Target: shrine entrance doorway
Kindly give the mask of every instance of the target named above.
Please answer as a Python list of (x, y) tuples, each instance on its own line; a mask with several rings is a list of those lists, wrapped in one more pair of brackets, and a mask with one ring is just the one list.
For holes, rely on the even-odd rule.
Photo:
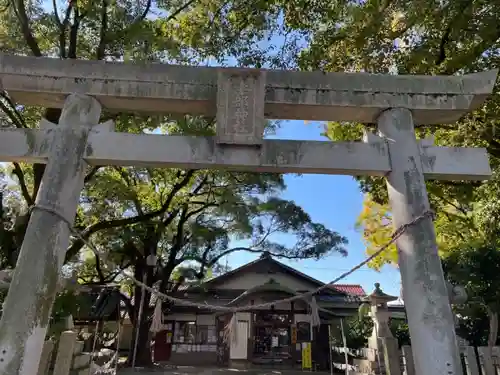
[(274, 365), (279, 364), (286, 364), (293, 365), (293, 347), (291, 341), (291, 327), (293, 320), (293, 315), (288, 311), (284, 311), (266, 310), (253, 313), (253, 341), (254, 345), (253, 356), (253, 363), (265, 365), (266, 364)]

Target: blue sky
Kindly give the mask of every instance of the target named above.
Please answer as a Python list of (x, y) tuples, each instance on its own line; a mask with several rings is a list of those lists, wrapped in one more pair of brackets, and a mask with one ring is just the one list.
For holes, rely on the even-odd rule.
[[(348, 250), (349, 254), (345, 258), (338, 255), (333, 255), (320, 260), (281, 261), (307, 274), (324, 282), (329, 282), (365, 259), (365, 250), (360, 233), (354, 230), (354, 225), (357, 217), (361, 210), (363, 197), (354, 178), (346, 176), (318, 175), (286, 176), (287, 189), (282, 198), (293, 200), (307, 211), (315, 222), (319, 222), (347, 237), (349, 241)], [(399, 296), (400, 288), (400, 276), (398, 270), (392, 266), (386, 266), (379, 272), (363, 267), (340, 283), (350, 283), (361, 284), (367, 293), (373, 290), (375, 282), (380, 282), (382, 288), (386, 293)], [(327, 140), (321, 135), (323, 128), (321, 124), (301, 121), (287, 121), (282, 123), (276, 134), (269, 138), (296, 140)], [(232, 253), (228, 258), (228, 266), (234, 268), (256, 259), (257, 255), (244, 252)], [(285, 235), (279, 238), (286, 243), (293, 244), (293, 237)]]

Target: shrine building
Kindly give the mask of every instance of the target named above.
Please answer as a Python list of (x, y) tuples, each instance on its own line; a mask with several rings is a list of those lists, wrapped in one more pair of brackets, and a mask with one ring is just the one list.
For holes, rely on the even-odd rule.
[[(165, 309), (163, 317), (163, 329), (153, 337), (153, 353), (155, 362), (166, 362), (176, 365), (189, 365), (245, 367), (267, 365), (302, 368), (302, 349), (309, 342), (313, 365), (319, 369), (329, 367), (328, 328), (339, 327), (341, 319), (357, 315), (359, 306), (366, 294), (360, 285), (339, 284), (330, 286), (311, 297), (284, 303), (277, 303), (265, 308), (258, 308), (260, 304), (290, 297), (322, 287), (324, 283), (274, 259), (267, 254), (258, 259), (197, 286), (188, 286), (176, 293), (175, 297), (195, 302), (224, 306), (257, 306), (244, 312), (230, 313), (175, 305)], [(331, 332), (338, 337), (341, 332)]]

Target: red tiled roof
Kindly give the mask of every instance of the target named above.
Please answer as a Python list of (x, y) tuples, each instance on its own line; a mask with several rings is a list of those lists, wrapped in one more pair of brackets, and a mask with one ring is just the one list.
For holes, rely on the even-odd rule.
[(355, 284), (333, 284), (332, 288), (340, 292), (341, 292), (354, 296), (366, 296), (366, 294), (364, 290), (361, 285)]

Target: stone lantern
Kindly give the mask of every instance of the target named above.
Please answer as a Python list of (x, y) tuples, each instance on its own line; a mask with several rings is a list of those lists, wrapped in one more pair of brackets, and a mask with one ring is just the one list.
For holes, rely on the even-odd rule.
[(355, 359), (353, 362), (357, 367), (361, 373), (374, 374), (397, 374), (400, 367), (397, 341), (393, 336), (389, 327), (389, 313), (387, 303), (399, 299), (396, 297), (385, 294), (381, 289), (379, 283), (375, 283), (375, 290), (369, 295), (363, 299), (364, 307), (370, 307), (370, 315), (373, 321), (374, 325), (371, 337), (368, 340), (368, 350), (365, 351), (365, 359)]
[(397, 297), (386, 294), (381, 290), (379, 283), (375, 283), (375, 289), (371, 294), (364, 298), (364, 301), (370, 305), (371, 316), (374, 323), (372, 335), (369, 339), (368, 344), (370, 348), (379, 349), (380, 347), (379, 338), (394, 338), (389, 327), (389, 313), (387, 303), (391, 301), (397, 300)]

